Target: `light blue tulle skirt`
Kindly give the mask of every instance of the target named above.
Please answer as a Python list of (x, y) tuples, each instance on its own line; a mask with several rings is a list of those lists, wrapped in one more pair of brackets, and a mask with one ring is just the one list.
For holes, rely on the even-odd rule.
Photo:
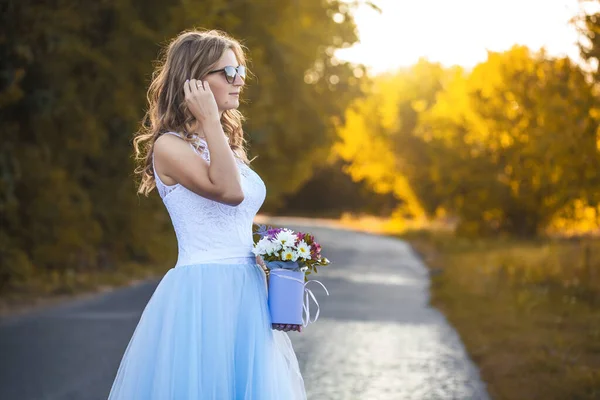
[(264, 273), (257, 264), (249, 262), (234, 264), (210, 263), (182, 266), (170, 269), (162, 279), (145, 308), (123, 356), (109, 395), (109, 400), (236, 400), (307, 399), (296, 356), (287, 333), (272, 330), (267, 303), (267, 290)]

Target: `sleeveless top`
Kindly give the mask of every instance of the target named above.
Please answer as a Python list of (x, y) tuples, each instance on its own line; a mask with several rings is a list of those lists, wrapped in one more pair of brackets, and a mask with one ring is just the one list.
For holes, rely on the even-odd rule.
[[(166, 207), (173, 225), (178, 244), (178, 258), (175, 267), (204, 263), (222, 263), (229, 264), (254, 262), (252, 228), (254, 218), (265, 200), (266, 194), (266, 187), (260, 176), (236, 156), (236, 161), (240, 175), (244, 199), (238, 206), (231, 206), (200, 196), (178, 183), (174, 185), (165, 185), (156, 172), (153, 151), (152, 158), (154, 175), (158, 192)], [(207, 142), (203, 139), (195, 136), (202, 148), (198, 151), (190, 142), (190, 145), (197, 154), (210, 163), (210, 154)], [(176, 132), (165, 132), (173, 135), (183, 137)]]

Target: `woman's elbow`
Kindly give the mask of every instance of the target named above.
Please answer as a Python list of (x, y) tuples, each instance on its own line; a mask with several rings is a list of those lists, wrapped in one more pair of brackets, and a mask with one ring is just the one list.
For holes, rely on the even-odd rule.
[(224, 203), (231, 206), (237, 206), (243, 202), (245, 198), (244, 194), (241, 190), (238, 192), (234, 192), (226, 194), (223, 196), (222, 201)]

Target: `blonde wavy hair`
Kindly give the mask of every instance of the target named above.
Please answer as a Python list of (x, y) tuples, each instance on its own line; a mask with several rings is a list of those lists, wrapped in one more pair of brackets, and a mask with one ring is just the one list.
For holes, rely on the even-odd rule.
[[(133, 144), (135, 152), (134, 156), (136, 163), (135, 174), (141, 176), (137, 192), (147, 196), (156, 187), (152, 162), (153, 145), (159, 137), (167, 131), (182, 133), (185, 140), (199, 149), (199, 144), (192, 131), (197, 122), (186, 106), (183, 86), (186, 79), (201, 79), (214, 67), (226, 50), (231, 49), (240, 64), (246, 66), (246, 56), (243, 45), (226, 33), (216, 30), (188, 30), (178, 35), (161, 51), (147, 94), (149, 106), (140, 128), (134, 135)], [(244, 163), (250, 164), (245, 150), (246, 143), (242, 126), (244, 119), (243, 114), (234, 108), (223, 112), (221, 122), (231, 148)]]

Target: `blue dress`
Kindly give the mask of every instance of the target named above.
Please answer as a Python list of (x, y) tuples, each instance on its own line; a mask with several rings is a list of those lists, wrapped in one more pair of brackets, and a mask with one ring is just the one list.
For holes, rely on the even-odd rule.
[[(157, 188), (171, 218), (178, 241), (178, 259), (176, 265), (167, 272), (160, 282), (144, 310), (122, 358), (109, 395), (109, 400), (239, 400), (285, 400), (306, 399), (304, 384), (295, 354), (287, 333), (272, 330), (267, 303), (267, 290), (265, 276), (252, 253), (252, 222), (265, 198), (266, 190), (263, 181), (251, 168), (238, 161), (245, 199), (239, 206), (229, 206), (204, 198), (179, 185), (165, 185), (155, 172)], [(198, 154), (210, 163), (210, 155), (206, 142), (199, 138), (200, 149), (193, 148)]]

